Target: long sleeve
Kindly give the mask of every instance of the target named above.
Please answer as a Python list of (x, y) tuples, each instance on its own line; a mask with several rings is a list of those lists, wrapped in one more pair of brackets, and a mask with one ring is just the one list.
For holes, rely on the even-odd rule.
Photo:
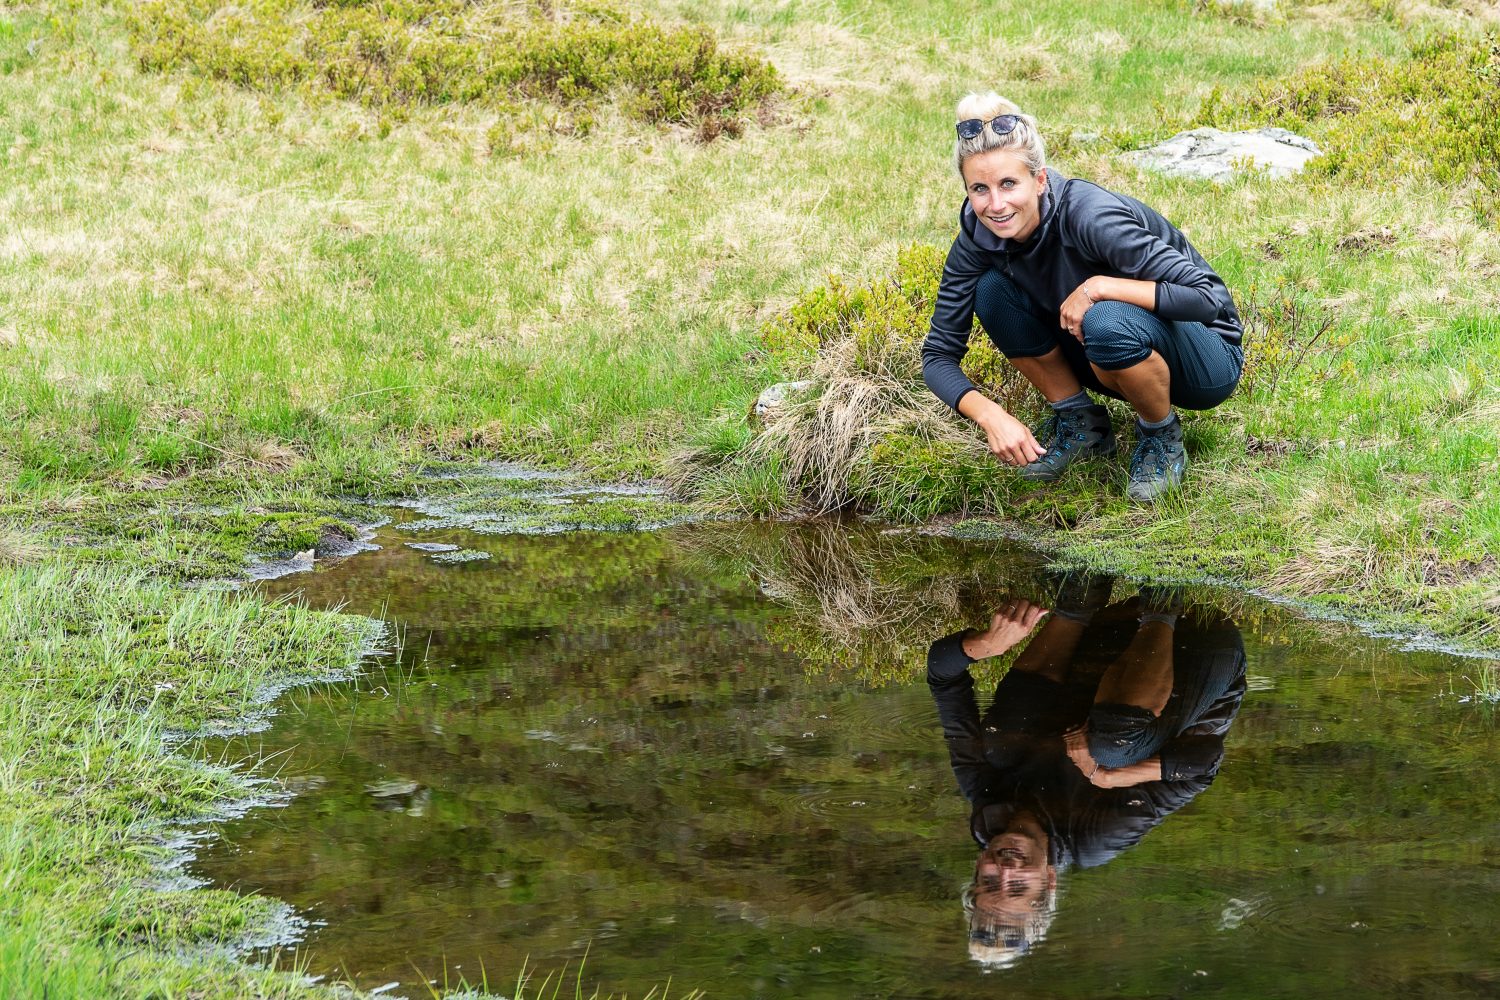
[(960, 364), (967, 352), (969, 337), (973, 328), (975, 291), (980, 278), (993, 265), (960, 237), (955, 239), (946, 259), (928, 332), (922, 348), (922, 370), (925, 383), (938, 398), (956, 410), (962, 396), (976, 387), (961, 370)]
[(973, 681), (968, 669), (973, 660), (961, 649), (964, 633), (960, 632), (935, 641), (929, 649), (927, 681), (937, 708), (953, 771), (960, 790), (972, 804), (984, 785), (987, 766), (984, 758), (980, 719)]
[(1208, 733), (1200, 734), (1188, 733), (1168, 741), (1159, 751), (1162, 781), (1172, 782), (1213, 777), (1217, 772), (1224, 755), (1224, 738), (1222, 734)]
[(1146, 228), (1121, 200), (1101, 200), (1095, 211), (1080, 214), (1074, 219), (1078, 246), (1091, 257), (1104, 263), (1120, 276), (1156, 282), (1155, 313), (1164, 319), (1210, 323), (1220, 315), (1228, 298), (1227, 290), (1218, 276)]

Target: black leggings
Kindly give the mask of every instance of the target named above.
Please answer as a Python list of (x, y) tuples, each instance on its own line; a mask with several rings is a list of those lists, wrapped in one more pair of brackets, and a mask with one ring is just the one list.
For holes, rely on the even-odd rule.
[(1170, 374), (1170, 401), (1175, 406), (1203, 411), (1221, 404), (1237, 386), (1243, 363), (1243, 350), (1198, 322), (1162, 320), (1152, 312), (1130, 304), (1106, 300), (1091, 306), (1083, 318), (1083, 344), (1058, 325), (1057, 318), (1042, 317), (1031, 297), (1004, 274), (993, 270), (982, 276), (976, 289), (974, 311), (992, 342), (1008, 359), (1040, 357), (1059, 347), (1083, 387), (1116, 398), (1121, 397), (1101, 384), (1092, 366), (1108, 371), (1126, 369), (1145, 361), (1154, 350), (1166, 361)]

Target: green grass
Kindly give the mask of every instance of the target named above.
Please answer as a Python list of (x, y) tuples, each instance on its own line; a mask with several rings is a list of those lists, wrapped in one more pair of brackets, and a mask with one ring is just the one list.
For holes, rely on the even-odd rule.
[[(4, 691), (13, 719), (0, 729), (0, 995), (94, 996), (103, 981), (130, 995), (297, 995), (301, 985), (207, 957), (191, 945), (228, 940), (266, 914), (266, 904), (212, 892), (167, 894), (141, 887), (160, 851), (154, 825), (244, 793), (243, 778), (166, 752), (162, 732), (241, 712), (258, 683), (348, 662), (348, 623), (150, 582), (233, 572), (249, 554), (302, 550), (369, 513), (344, 497), (401, 497), (419, 490), (415, 464), (506, 457), (615, 479), (660, 476), (687, 447), (717, 464), (694, 488), (709, 507), (763, 516), (795, 508), (803, 498), (783, 455), (759, 451), (745, 413), (760, 389), (805, 365), (761, 332), (834, 273), (850, 287), (883, 282), (910, 244), (947, 247), (961, 194), (949, 163), (951, 105), (967, 89), (996, 87), (1042, 117), (1060, 170), (1139, 196), (1181, 225), (1247, 305), (1266, 367), (1225, 407), (1187, 422), (1194, 466), (1185, 492), (1150, 510), (1125, 503), (1120, 468), (1099, 462), (1057, 487), (1033, 488), (983, 460), (962, 423), (875, 436), (851, 486), (864, 506), (904, 520), (960, 511), (1021, 531), (1063, 557), (1149, 576), (1223, 578), (1452, 638), (1492, 643), (1499, 588), (1499, 240), (1490, 190), (1393, 162), (1390, 171), (1213, 184), (1141, 174), (1120, 153), (1194, 122), (1208, 99), (1253, 118), (1257, 99), (1345, 57), (1402, 68), (1418, 35), (1467, 29), (1462, 12), (1361, 4), (1262, 15), (1236, 5), (1144, 0), (1003, 8), (967, 0), (896, 3), (647, 0), (631, 10), (659, 24), (707, 29), (727, 47), (765, 56), (791, 91), (770, 115), (710, 144), (688, 124), (641, 120), (624, 91), (589, 97), (589, 129), (543, 128), (546, 141), (496, 145), (505, 109), (487, 101), (367, 103), (292, 82), (243, 87), (192, 61), (143, 70), (120, 4), (0, 2), (0, 203), (11, 221), (0, 246), (0, 580)], [(608, 515), (622, 527), (657, 515), (623, 504)], [(1336, 138), (1337, 117), (1308, 117), (1315, 138)], [(1297, 353), (1326, 321), (1325, 350)]]
[(176, 752), (168, 737), (215, 721), (238, 722), (268, 686), (328, 676), (347, 669), (371, 634), (371, 622), (209, 591), (185, 591), (129, 570), (89, 570), (52, 560), (0, 571), (0, 689), (8, 714), (0, 743), (0, 994), (10, 997), (302, 996), (311, 993), (298, 979), (251, 969), (229, 958), (227, 948), (277, 919), (275, 901), (218, 890), (183, 891), (166, 886), (176, 824), (199, 821), (252, 792), (250, 775)]

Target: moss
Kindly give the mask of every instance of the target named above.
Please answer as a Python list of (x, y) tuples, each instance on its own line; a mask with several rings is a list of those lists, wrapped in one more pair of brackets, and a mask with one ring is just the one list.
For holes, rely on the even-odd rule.
[(482, 550), (465, 550), (437, 553), (429, 557), (435, 562), (449, 564), (458, 564), (481, 561), (489, 561), (492, 557), (490, 553)]
[(88, 501), (42, 512), (46, 519), (39, 524), (31, 504), (0, 506), (0, 524), (22, 526), (40, 546), (69, 549), (85, 563), (126, 565), (141, 568), (153, 576), (181, 580), (240, 576), (252, 556), (277, 557), (312, 549), (324, 555), (341, 549), (360, 534), (359, 524), (373, 522), (379, 516), (375, 509), (361, 503), (292, 495), (283, 490), (280, 499), (215, 494), (215, 484), (200, 480), (159, 493), (101, 491)]
[[(127, 8), (131, 44), (142, 67), (152, 71), (190, 70), (262, 92), (293, 86), (363, 103), (382, 112), (383, 129), (417, 105), (480, 104), (503, 113), (490, 139), (493, 147), (507, 147), (512, 132), (542, 122), (559, 131), (585, 135), (595, 127), (595, 108), (606, 99), (615, 99), (627, 115), (642, 122), (690, 125), (705, 140), (741, 133), (751, 113), (782, 87), (774, 66), (750, 54), (721, 49), (713, 33), (699, 27), (665, 27), (599, 3), (528, 5), (467, 0), (371, 0), (320, 3), (303, 0), (262, 0), (248, 5), (218, 0), (146, 0)], [(536, 103), (564, 108), (560, 116), (537, 111)]]
[(1001, 492), (999, 478), (1008, 475), (983, 449), (949, 440), (932, 440), (910, 432), (898, 432), (882, 438), (855, 468), (855, 478), (850, 487), (870, 506), (879, 507), (903, 520), (921, 521), (940, 513), (972, 507), (992, 508)]
[(475, 492), (465, 496), (426, 501), (421, 508), (426, 518), (406, 525), (409, 529), (434, 530), (461, 528), (482, 533), (542, 533), (567, 530), (629, 531), (660, 527), (685, 521), (695, 515), (691, 507), (652, 495), (616, 495), (605, 492), (572, 491), (562, 494), (541, 492), (528, 496), (505, 492), (490, 493), (482, 483)]

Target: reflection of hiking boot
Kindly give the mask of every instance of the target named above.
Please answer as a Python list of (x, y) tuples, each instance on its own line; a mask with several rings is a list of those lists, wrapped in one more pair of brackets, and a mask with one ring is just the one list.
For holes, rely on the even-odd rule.
[(1055, 615), (1080, 621), (1088, 621), (1099, 611), (1107, 606), (1113, 587), (1113, 577), (1085, 572), (1072, 572), (1064, 576), (1058, 590), (1052, 611)]
[(1174, 414), (1170, 423), (1154, 432), (1138, 427), (1139, 440), (1131, 459), (1127, 492), (1131, 499), (1139, 501), (1153, 501), (1161, 495), (1178, 487), (1182, 480), (1187, 462), (1180, 419)]
[(1181, 613), (1185, 607), (1180, 588), (1145, 585), (1140, 588), (1140, 597), (1143, 611), (1176, 615)]
[(1041, 482), (1050, 482), (1060, 477), (1067, 466), (1078, 460), (1115, 454), (1116, 442), (1108, 412), (1104, 406), (1096, 404), (1057, 410), (1035, 430), (1035, 436), (1046, 451), (1041, 457), (1020, 469), (1019, 474), (1024, 479)]
[(1184, 608), (1185, 604), (1180, 590), (1174, 587), (1141, 586), (1140, 597), (1141, 610), (1139, 620), (1142, 625), (1149, 621), (1160, 621), (1174, 627)]

